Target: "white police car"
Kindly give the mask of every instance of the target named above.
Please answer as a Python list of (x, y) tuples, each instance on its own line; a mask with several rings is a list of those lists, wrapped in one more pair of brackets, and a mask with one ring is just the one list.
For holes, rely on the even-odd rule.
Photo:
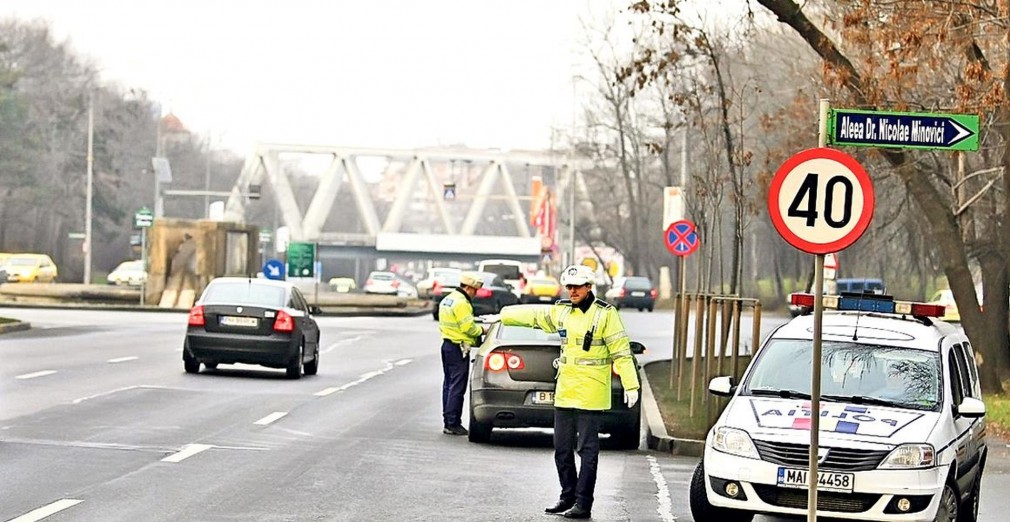
[[(944, 315), (941, 306), (895, 301), (885, 296), (842, 296), (825, 296), (822, 335), (822, 365), (818, 481), (818, 514), (829, 518), (888, 521), (973, 521), (977, 519), (980, 483), (987, 456), (984, 414), (974, 353), (966, 336), (952, 325), (931, 318)], [(805, 314), (771, 332), (736, 387), (731, 377), (718, 377), (709, 384), (711, 393), (733, 397), (707, 437), (703, 460), (696, 469), (690, 486), (690, 502), (695, 521), (750, 521), (755, 513), (806, 515), (813, 317)], [(794, 294), (793, 303), (813, 307), (812, 294)]]

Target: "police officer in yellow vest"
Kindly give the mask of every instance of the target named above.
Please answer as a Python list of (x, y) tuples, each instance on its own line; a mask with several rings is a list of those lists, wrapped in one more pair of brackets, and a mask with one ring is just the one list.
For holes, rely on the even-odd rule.
[[(599, 453), (599, 432), (602, 412), (611, 408), (611, 364), (616, 369), (625, 390), (624, 400), (630, 409), (637, 402), (640, 386), (628, 337), (616, 308), (596, 298), (591, 289), (595, 278), (592, 270), (583, 265), (572, 265), (562, 272), (561, 283), (569, 292), (570, 300), (563, 300), (546, 309), (507, 307), (501, 311), (502, 324), (538, 327), (547, 332), (559, 332), (562, 343), (561, 357), (557, 360), (558, 372), (555, 396), (554, 442), (556, 463), (561, 489), (560, 498), (556, 505), (546, 508), (545, 512), (578, 519), (591, 517)], [(574, 455), (577, 448), (581, 465), (577, 474)]]
[(470, 347), (476, 345), (485, 330), (474, 321), (471, 300), (483, 285), (483, 280), (475, 274), (463, 273), (460, 278), (460, 285), (441, 300), (439, 307), (439, 327), (443, 340), (441, 348), (441, 355), (444, 375), (442, 395), (443, 417), (443, 433), (453, 435), (467, 435), (468, 431), (461, 425), (461, 418), (469, 366), (468, 352)]

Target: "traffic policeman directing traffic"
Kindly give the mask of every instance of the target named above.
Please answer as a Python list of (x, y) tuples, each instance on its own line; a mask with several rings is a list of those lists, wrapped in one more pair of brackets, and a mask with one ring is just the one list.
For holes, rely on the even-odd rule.
[(483, 285), (483, 280), (475, 274), (465, 273), (460, 276), (460, 285), (449, 293), (439, 304), (439, 329), (442, 337), (441, 354), (444, 376), (442, 394), (443, 418), (443, 433), (453, 435), (467, 435), (468, 431), (462, 426), (461, 419), (468, 372), (469, 352), (470, 347), (476, 345), (485, 330), (474, 321), (471, 299)]
[[(629, 408), (637, 404), (640, 386), (628, 336), (615, 307), (595, 297), (592, 291), (594, 273), (588, 266), (571, 265), (562, 272), (561, 281), (569, 293), (570, 300), (560, 300), (551, 308), (507, 307), (500, 312), (502, 324), (535, 327), (547, 332), (558, 332), (561, 338), (561, 353), (556, 362), (558, 372), (555, 396), (554, 434), (555, 460), (561, 487), (560, 497), (556, 505), (546, 508), (545, 512), (576, 519), (590, 518), (593, 503), (599, 452), (599, 433), (602, 412), (611, 408), (611, 366), (615, 367), (625, 391), (624, 401)], [(577, 450), (581, 465), (577, 474), (574, 457)]]

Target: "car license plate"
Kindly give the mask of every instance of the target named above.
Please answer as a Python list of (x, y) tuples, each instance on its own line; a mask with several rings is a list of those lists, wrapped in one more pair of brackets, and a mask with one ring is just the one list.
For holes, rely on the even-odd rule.
[[(848, 473), (818, 472), (818, 479), (817, 486), (818, 490), (845, 492), (852, 493), (854, 482), (854, 474)], [(808, 470), (800, 469), (785, 468), (779, 467), (778, 471), (777, 484), (782, 487), (808, 489)]]
[(219, 321), (222, 326), (255, 327), (258, 326), (258, 319), (253, 317), (227, 316), (221, 316)]
[(643, 292), (631, 292), (631, 296), (636, 297), (642, 297), (646, 294)]
[(550, 391), (533, 391), (532, 394), (532, 404), (554, 404), (554, 392)]
[(545, 302), (549, 302), (553, 301), (554, 298), (551, 296), (540, 296), (539, 299), (540, 301)]

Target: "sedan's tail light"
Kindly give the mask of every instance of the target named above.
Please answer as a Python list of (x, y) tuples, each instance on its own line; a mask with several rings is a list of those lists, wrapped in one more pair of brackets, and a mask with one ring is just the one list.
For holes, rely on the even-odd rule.
[(479, 289), (478, 289), (476, 293), (476, 297), (487, 298), (491, 297), (493, 292), (489, 289), (483, 288)]
[(370, 286), (374, 283), (373, 282), (370, 278), (366, 280), (365, 285), (366, 286)]
[(277, 313), (273, 327), (273, 330), (277, 332), (292, 332), (294, 329), (294, 321), (292, 316), (283, 310), (282, 310)]
[(522, 357), (517, 354), (505, 352), (491, 352), (485, 359), (484, 369), (494, 372), (502, 371), (506, 368), (516, 370), (526, 368)]
[(393, 281), (391, 285), (393, 288), (397, 288), (400, 286), (400, 282), (398, 281)]
[(626, 297), (626, 293), (627, 293), (625, 288), (621, 288), (620, 290), (619, 297)]
[(198, 305), (191, 308), (189, 313), (188, 320), (188, 326), (205, 326), (205, 320), (204, 309), (203, 305)]
[(650, 297), (655, 298), (656, 298), (658, 294), (656, 289), (654, 288), (650, 290)]

